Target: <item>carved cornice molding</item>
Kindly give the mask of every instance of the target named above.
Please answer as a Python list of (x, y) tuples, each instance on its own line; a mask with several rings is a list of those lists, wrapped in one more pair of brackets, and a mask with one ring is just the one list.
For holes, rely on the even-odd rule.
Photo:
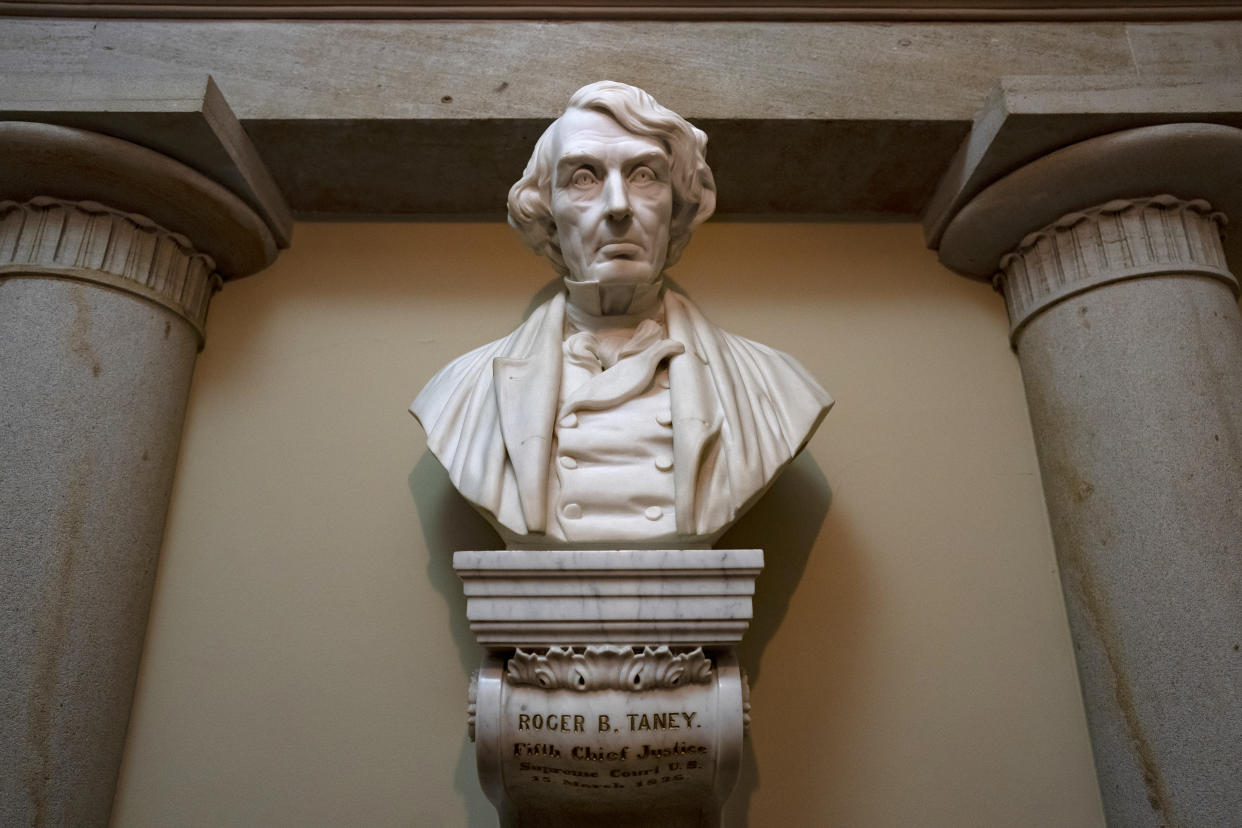
[(463, 582), (471, 631), (484, 646), (500, 649), (603, 645), (625, 642), (634, 645), (712, 646), (731, 645), (741, 640), (751, 618), (754, 581), (762, 567), (762, 550), (717, 550), (695, 549), (655, 550), (541, 550), (513, 549), (494, 551), (461, 551), (454, 553), (454, 568)]
[(688, 652), (673, 653), (668, 646), (645, 647), (640, 651), (633, 647), (606, 645), (586, 647), (580, 650), (569, 647), (550, 647), (544, 653), (526, 652), (519, 648), (507, 664), (506, 680), (512, 685), (527, 685), (549, 690), (568, 689), (577, 691), (618, 690), (633, 692), (674, 688), (691, 684), (708, 684), (714, 681), (711, 663), (700, 647)]
[(1239, 284), (1228, 268), (1222, 245), (1222, 229), (1227, 219), (1203, 200), (1183, 200), (1168, 194), (1149, 198), (1113, 200), (1083, 211), (1076, 211), (1025, 237), (1014, 251), (1002, 258), (992, 284), (1004, 295), (1011, 325), (1011, 341), (1034, 315), (1061, 300), (1099, 286), (1125, 280), (1162, 275), (1198, 275), (1223, 281), (1238, 296)]
[(13, 276), (43, 276), (86, 281), (120, 290), (151, 301), (183, 317), (198, 333), (200, 348), (203, 342), (205, 319), (210, 297), (221, 285), (213, 258), (195, 249), (186, 237), (169, 231), (142, 215), (121, 212), (92, 201), (71, 202), (47, 197), (37, 197), (26, 202), (0, 201), (0, 279)]

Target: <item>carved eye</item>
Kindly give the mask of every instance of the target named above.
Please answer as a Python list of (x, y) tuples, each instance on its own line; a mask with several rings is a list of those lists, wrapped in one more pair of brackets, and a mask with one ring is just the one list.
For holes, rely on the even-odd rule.
[(656, 180), (654, 172), (648, 167), (641, 166), (634, 169), (630, 175), (631, 182), (639, 184), (643, 184), (652, 182)]
[(596, 178), (592, 171), (586, 168), (580, 168), (574, 172), (570, 182), (572, 186), (582, 188), (591, 186), (596, 182)]

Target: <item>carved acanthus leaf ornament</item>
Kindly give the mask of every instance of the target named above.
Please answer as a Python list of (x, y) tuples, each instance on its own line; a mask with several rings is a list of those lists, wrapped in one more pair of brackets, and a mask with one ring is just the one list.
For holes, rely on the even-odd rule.
[(673, 653), (668, 646), (645, 647), (640, 651), (633, 647), (603, 645), (577, 650), (571, 647), (551, 647), (545, 653), (527, 652), (519, 648), (508, 662), (506, 680), (513, 685), (529, 685), (549, 690), (570, 689), (581, 691), (610, 690), (639, 691), (674, 688), (690, 684), (705, 684), (713, 681), (712, 664), (700, 648), (681, 653)]

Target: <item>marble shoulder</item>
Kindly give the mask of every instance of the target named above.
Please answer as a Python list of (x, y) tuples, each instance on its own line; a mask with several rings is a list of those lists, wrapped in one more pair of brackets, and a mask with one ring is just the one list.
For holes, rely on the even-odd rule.
[[(767, 364), (778, 366), (783, 375), (788, 372), (799, 380), (798, 387), (808, 396), (817, 400), (827, 409), (833, 405), (834, 400), (813, 375), (792, 355), (751, 339), (724, 331), (720, 331), (733, 349), (747, 352)], [(776, 391), (783, 390), (777, 385)]]
[(494, 358), (503, 353), (513, 333), (479, 347), (456, 358), (436, 373), (417, 395), (410, 407), (410, 411), (430, 434), (454, 398), (481, 384), (490, 385), (492, 376), (491, 365)]
[(800, 450), (834, 404), (833, 398), (813, 376), (793, 356), (764, 344), (730, 332), (711, 323), (694, 304), (684, 297), (675, 298), (679, 310), (690, 320), (689, 329), (695, 339), (692, 347), (711, 365), (718, 392), (736, 400), (740, 395), (748, 399), (751, 405), (770, 408), (793, 454)]
[(760, 367), (749, 371), (748, 393), (754, 401), (758, 397), (765, 398), (773, 415), (770, 421), (780, 426), (776, 429), (784, 439), (789, 459), (801, 452), (835, 402), (831, 395), (793, 356), (758, 342), (725, 332), (735, 355), (747, 354), (748, 359), (736, 359), (738, 363)]
[(509, 334), (472, 350), (454, 359), (432, 377), (412, 402), (410, 410), (430, 437), (446, 416), (458, 417), (462, 406), (481, 403), (483, 396), (490, 398), (492, 381), (492, 365), (494, 358), (502, 356), (525, 356), (539, 330), (559, 313), (563, 314), (563, 297), (555, 297), (537, 308), (525, 321)]

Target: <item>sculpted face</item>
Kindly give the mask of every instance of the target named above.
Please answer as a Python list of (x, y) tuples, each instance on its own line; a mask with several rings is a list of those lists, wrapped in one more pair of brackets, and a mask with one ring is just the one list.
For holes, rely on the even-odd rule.
[(657, 140), (632, 134), (607, 115), (590, 110), (570, 109), (557, 122), (554, 147), (555, 168), (552, 186), (552, 212), (564, 261), (574, 281), (599, 281), (602, 286), (653, 283), (663, 270), (668, 248), (673, 204), (669, 154)]

